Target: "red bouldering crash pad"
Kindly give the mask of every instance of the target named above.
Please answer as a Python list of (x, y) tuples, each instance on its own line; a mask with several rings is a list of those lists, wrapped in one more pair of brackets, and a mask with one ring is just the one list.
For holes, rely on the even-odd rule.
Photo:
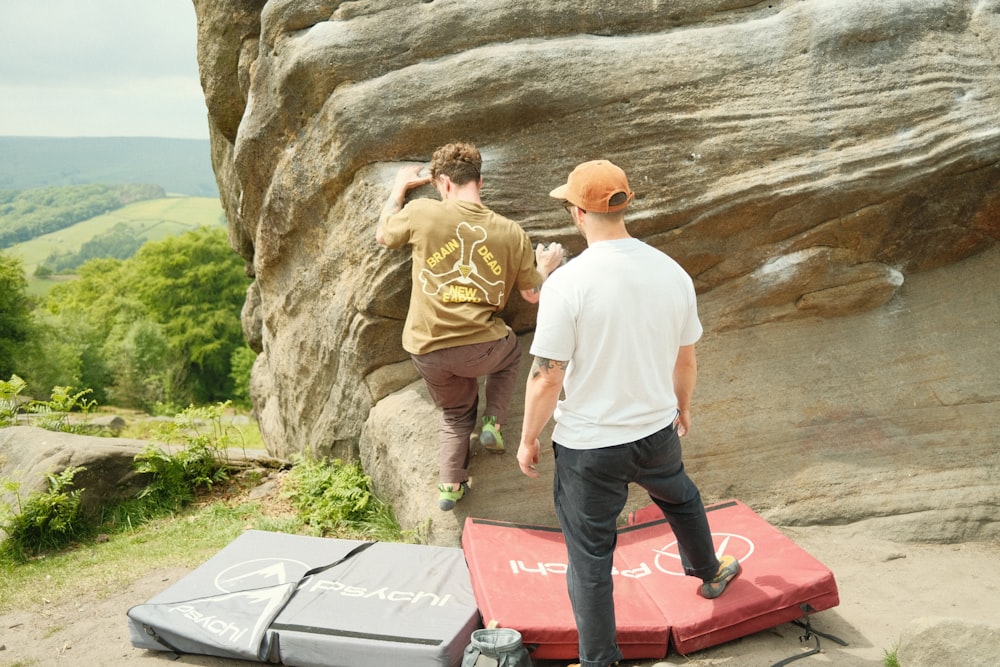
[[(736, 555), (744, 571), (721, 598), (706, 601), (696, 593), (701, 581), (684, 575), (673, 533), (655, 504), (632, 513), (629, 525), (620, 529), (613, 570), (619, 647), (626, 659), (665, 657), (671, 644), (678, 653), (685, 654), (751, 634), (838, 605), (839, 599), (833, 573), (745, 505), (735, 500), (706, 507), (717, 551)], [(538, 659), (568, 659), (577, 657), (577, 633), (566, 589), (566, 551), (560, 529), (467, 518), (462, 541), (477, 602), (484, 621), (519, 630), (526, 646), (536, 646), (531, 656)]]

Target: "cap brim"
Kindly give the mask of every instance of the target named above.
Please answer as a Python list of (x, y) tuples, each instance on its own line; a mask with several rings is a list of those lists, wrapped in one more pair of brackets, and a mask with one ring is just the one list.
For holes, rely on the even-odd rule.
[(566, 192), (568, 188), (568, 184), (564, 184), (554, 189), (549, 193), (550, 197), (558, 199), (565, 200), (566, 198)]

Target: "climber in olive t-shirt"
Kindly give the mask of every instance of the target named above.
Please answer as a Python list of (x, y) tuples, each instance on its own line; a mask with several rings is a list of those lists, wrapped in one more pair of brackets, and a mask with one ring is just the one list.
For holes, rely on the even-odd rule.
[[(437, 406), (442, 409), (439, 431), (439, 508), (450, 511), (467, 491), (470, 437), (476, 427), (479, 391), (478, 378), (485, 376), (486, 406), (482, 420), (481, 445), (495, 452), (504, 452), (500, 428), (506, 421), (518, 373), (520, 353), (517, 337), (498, 315), (515, 289), (530, 303), (537, 303), (542, 280), (563, 261), (564, 251), (558, 243), (533, 251), (530, 239), (518, 224), (493, 212), (481, 203), (481, 157), (477, 147), (464, 143), (444, 145), (434, 153), (427, 176), (420, 176), (421, 166), (402, 167), (380, 218), (375, 240), (388, 248), (412, 247), (412, 285), (410, 302), (402, 339)], [(443, 200), (416, 199), (402, 207), (408, 190), (432, 182)]]

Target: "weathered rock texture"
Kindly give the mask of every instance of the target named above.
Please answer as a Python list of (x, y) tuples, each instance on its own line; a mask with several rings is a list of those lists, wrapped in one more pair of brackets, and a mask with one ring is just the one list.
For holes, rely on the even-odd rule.
[[(1000, 267), (1000, 246), (956, 264), (912, 276), (887, 307), (834, 319), (800, 319), (717, 333), (710, 330), (699, 345), (699, 379), (693, 402), (693, 428), (684, 441), (686, 466), (708, 503), (737, 497), (777, 526), (849, 526), (860, 535), (899, 542), (957, 543), (978, 540), (995, 543), (1000, 537), (1000, 363), (995, 340), (1000, 314), (995, 284)], [(472, 493), (449, 514), (436, 509), (436, 492), (427, 481), (436, 479), (436, 418), (420, 381), (382, 400), (372, 411), (362, 436), (362, 460), (384, 494), (392, 499), (400, 521), (432, 543), (458, 545), (466, 516), (556, 526), (551, 487), (553, 464), (551, 452), (543, 447), (539, 482), (522, 476), (511, 453), (499, 457), (473, 446)], [(650, 503), (642, 490), (633, 487), (627, 512)], [(515, 398), (512, 419), (515, 437), (522, 416), (523, 390)]]
[(901, 640), (897, 656), (900, 664), (909, 667), (934, 667), (951, 664), (966, 667), (990, 667), (996, 664), (996, 647), (1000, 637), (1000, 627), (987, 623), (971, 624), (964, 620), (945, 618), (922, 618), (911, 622)]
[(83, 510), (88, 513), (96, 513), (109, 504), (135, 496), (148, 481), (134, 470), (134, 458), (146, 449), (147, 443), (137, 440), (77, 435), (46, 430), (31, 426), (15, 426), (0, 429), (0, 480), (9, 481), (16, 485), (16, 492), (0, 489), (0, 503), (15, 510), (18, 506), (18, 498), (25, 500), (34, 494), (49, 491), (49, 475), (58, 475), (71, 466), (82, 468), (73, 478), (73, 489), (83, 490), (80, 496)]
[[(341, 457), (363, 456), (377, 466), (387, 448), (410, 445), (389, 426), (404, 411), (433, 422), (432, 411), (417, 388), (392, 396), (416, 377), (399, 343), (409, 292), (408, 254), (376, 248), (373, 226), (397, 168), (403, 161), (426, 161), (436, 146), (457, 139), (475, 141), (485, 153), (485, 199), (494, 209), (520, 221), (535, 241), (561, 240), (574, 254), (584, 247), (563, 212), (546, 195), (580, 161), (603, 156), (625, 167), (639, 195), (630, 216), (632, 233), (673, 255), (695, 278), (709, 332), (744, 331), (749, 339), (761, 336), (756, 325), (885, 309), (907, 277), (978, 254), (1000, 235), (1000, 0), (780, 0), (768, 3), (733, 0), (500, 2), (496, 0), (354, 0), (194, 0), (199, 24), (199, 60), (208, 108), (215, 166), (233, 243), (254, 278), (242, 317), (247, 338), (260, 353), (250, 387), (267, 447), (278, 457), (305, 449)], [(902, 421), (886, 441), (856, 425), (865, 414), (848, 410), (825, 424), (886, 444), (908, 441)], [(769, 434), (786, 459), (811, 442), (813, 432), (800, 428)], [(534, 310), (515, 299), (505, 315), (520, 333), (530, 331)], [(798, 372), (809, 373), (843, 353), (834, 339)], [(424, 450), (411, 455), (422, 485), (436, 481)], [(753, 411), (753, 396), (740, 396), (742, 409)], [(893, 342), (878, 338), (870, 343), (893, 350)], [(394, 473), (369, 469), (382, 481)], [(819, 340), (832, 330), (816, 325)]]

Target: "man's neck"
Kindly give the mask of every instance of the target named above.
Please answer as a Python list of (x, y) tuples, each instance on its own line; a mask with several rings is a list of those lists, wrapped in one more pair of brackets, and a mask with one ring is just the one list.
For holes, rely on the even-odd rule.
[(624, 224), (607, 226), (599, 225), (588, 225), (586, 231), (586, 239), (588, 246), (603, 241), (608, 241), (626, 239), (631, 237)]
[(461, 186), (456, 186), (452, 185), (441, 193), (443, 200), (454, 200), (474, 203), (482, 205), (480, 194), (480, 184), (474, 181), (471, 181)]

